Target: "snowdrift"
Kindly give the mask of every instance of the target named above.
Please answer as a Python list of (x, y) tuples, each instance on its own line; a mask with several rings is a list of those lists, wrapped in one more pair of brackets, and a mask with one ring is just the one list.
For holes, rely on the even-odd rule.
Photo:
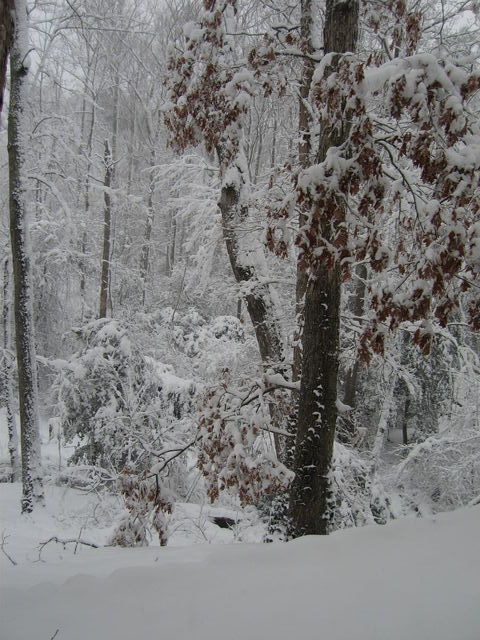
[(46, 562), (20, 561), (16, 567), (1, 557), (1, 639), (6, 640), (124, 640), (158, 638), (169, 640), (249, 640), (313, 638), (335, 640), (480, 640), (480, 589), (478, 551), (478, 533), (480, 529), (480, 506), (476, 506), (428, 519), (408, 519), (385, 525), (339, 531), (328, 538), (307, 537), (285, 544), (250, 544), (130, 549), (82, 547), (75, 556), (71, 549)]

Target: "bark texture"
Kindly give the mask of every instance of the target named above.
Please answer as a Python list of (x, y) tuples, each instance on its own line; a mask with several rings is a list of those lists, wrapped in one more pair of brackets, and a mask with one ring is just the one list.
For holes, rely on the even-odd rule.
[[(299, 96), (299, 129), (298, 158), (301, 169), (306, 169), (311, 163), (311, 113), (309, 108), (308, 101), (314, 69), (313, 59), (306, 57), (303, 62)], [(292, 377), (293, 381), (298, 381), (301, 375), (302, 357), (301, 338), (304, 319), (303, 312), (304, 298), (308, 280), (308, 274), (298, 265), (296, 276), (296, 318), (297, 328), (294, 347)], [(302, 0), (301, 7), (301, 19), (300, 23), (301, 45), (302, 52), (308, 56), (313, 53), (312, 32), (313, 21), (312, 10), (312, 0)], [(302, 227), (305, 223), (306, 218), (304, 210), (299, 213), (299, 226)]]
[[(222, 216), (223, 235), (227, 251), (234, 276), (238, 284), (244, 287), (243, 296), (247, 310), (253, 325), (263, 365), (267, 368), (274, 366), (281, 371), (284, 360), (284, 347), (280, 328), (274, 314), (272, 297), (268, 284), (261, 282), (254, 263), (247, 258), (242, 236), (248, 216), (248, 206), (242, 202), (241, 188), (235, 184), (224, 184), (221, 190), (219, 205)], [(287, 447), (283, 440), (278, 434), (274, 434), (275, 445), (278, 457), (282, 462), (286, 462), (287, 452)], [(268, 404), (272, 422), (275, 427), (279, 426), (284, 418), (279, 412), (274, 402)]]
[(6, 82), (7, 63), (10, 49), (12, 44), (14, 29), (14, 0), (3, 0), (0, 4), (0, 113), (2, 112), (4, 91)]
[(268, 286), (259, 282), (253, 265), (246, 264), (242, 259), (238, 235), (242, 232), (238, 229), (248, 216), (248, 208), (240, 202), (240, 191), (235, 185), (223, 185), (219, 205), (222, 215), (223, 234), (230, 262), (236, 281), (240, 284), (252, 284), (250, 291), (244, 295), (246, 306), (254, 328), (263, 364), (278, 364), (283, 361), (283, 342), (279, 331), (272, 317), (271, 308), (272, 304)]
[(112, 154), (107, 140), (104, 145), (104, 160), (105, 170), (104, 185), (105, 189), (104, 194), (104, 210), (103, 243), (100, 295), (99, 318), (105, 318), (107, 315), (107, 308), (110, 279), (111, 234), (112, 220), (112, 208), (110, 190), (112, 185), (113, 167)]
[(24, 43), (27, 34), (20, 31), (26, 29), (26, 16), (16, 13), (16, 28), (10, 56), (11, 81), (8, 129), (9, 189), (10, 229), (14, 283), (14, 308), (15, 334), (18, 377), (22, 459), (22, 512), (32, 512), (35, 503), (43, 503), (43, 490), (40, 463), (40, 447), (38, 423), (37, 378), (33, 318), (31, 275), (31, 262), (28, 246), (28, 229), (23, 181), (25, 116), (23, 112), (25, 99), (25, 84), (27, 72)]
[(6, 410), (8, 437), (8, 447), (11, 467), (12, 471), (11, 478), (12, 482), (17, 482), (20, 478), (20, 466), (18, 446), (18, 437), (14, 414), (13, 404), (12, 357), (10, 353), (11, 347), (11, 316), (10, 301), (11, 295), (10, 278), (10, 262), (7, 257), (4, 262), (3, 297), (3, 347), (4, 351), (3, 362), (3, 387), (4, 397), (3, 399)]
[[(294, 470), (296, 475), (292, 485), (290, 505), (291, 532), (294, 537), (309, 534), (328, 534), (330, 484), (329, 479), (337, 416), (337, 388), (341, 287), (341, 280), (338, 267), (327, 267), (321, 263), (309, 276), (305, 292), (303, 333), (302, 338), (302, 370), (297, 425)], [(358, 0), (327, 0), (324, 31), (324, 53), (355, 51), (358, 29)], [(321, 131), (317, 160), (322, 163), (329, 148), (343, 143), (348, 135), (348, 123), (338, 131)], [(325, 223), (320, 226), (323, 230), (331, 229), (328, 211), (324, 211)], [(332, 66), (339, 61), (334, 57)]]

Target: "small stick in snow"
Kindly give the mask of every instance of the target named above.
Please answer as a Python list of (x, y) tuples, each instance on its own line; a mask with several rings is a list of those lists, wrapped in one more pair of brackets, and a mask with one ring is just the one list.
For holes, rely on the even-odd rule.
[(2, 538), (0, 544), (0, 548), (1, 550), (11, 563), (15, 566), (17, 565), (17, 562), (7, 553), (5, 549), (6, 541), (9, 536), (2, 532)]
[(75, 551), (79, 544), (80, 544), (94, 548), (99, 548), (100, 545), (98, 545), (95, 543), (78, 538), (68, 539), (61, 539), (56, 536), (53, 536), (47, 540), (40, 543), (39, 548), (38, 561), (42, 561), (41, 556), (44, 547), (51, 542), (56, 542), (65, 546), (70, 543), (75, 544)]
[(50, 639), (50, 640), (54, 640), (58, 634), (59, 633), (59, 629), (57, 629), (54, 634)]
[(82, 533), (85, 527), (83, 524), (79, 531), (78, 538), (77, 538), (74, 550), (74, 555), (77, 553), (78, 545), (81, 538)]

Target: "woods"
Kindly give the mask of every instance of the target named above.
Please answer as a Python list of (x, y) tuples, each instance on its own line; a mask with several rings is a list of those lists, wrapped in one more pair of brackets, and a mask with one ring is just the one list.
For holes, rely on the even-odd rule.
[[(11, 70), (2, 115), (2, 183), (4, 268), (2, 405), (8, 430), (10, 479), (18, 477), (13, 414), (19, 414), (24, 512), (44, 503), (42, 481), (100, 489), (125, 501), (111, 540), (124, 546), (148, 545), (151, 528), (165, 546), (177, 502), (225, 501), (242, 509), (254, 507), (265, 527), (265, 539), (287, 539), (375, 522), (380, 523), (423, 510), (440, 511), (466, 505), (480, 494), (478, 432), (480, 220), (479, 216), (478, 17), (469, 3), (338, 0), (267, 3), (232, 0), (178, 1), (159, 9), (152, 1), (17, 3), (2, 19), (0, 69)], [(61, 453), (57, 469), (40, 461), (39, 420), (43, 426), (43, 445), (54, 433)]]

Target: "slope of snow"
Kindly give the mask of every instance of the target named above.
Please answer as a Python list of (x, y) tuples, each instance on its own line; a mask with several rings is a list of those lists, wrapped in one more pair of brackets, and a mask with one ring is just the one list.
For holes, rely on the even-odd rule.
[[(236, 640), (316, 638), (334, 640), (480, 640), (480, 588), (478, 548), (480, 525), (480, 506), (427, 519), (403, 520), (384, 527), (376, 526), (340, 531), (327, 538), (308, 537), (285, 544), (196, 545), (179, 547), (130, 549), (77, 547), (49, 544), (38, 559), (37, 542), (51, 533), (51, 514), (41, 511), (31, 516), (17, 516), (14, 506), (19, 488), (0, 484), (1, 530), (10, 535), (5, 548), (18, 563), (14, 567), (2, 553), (0, 559), (0, 638), (7, 640), (48, 640), (54, 636), (59, 640), (124, 640), (158, 638), (169, 640)], [(81, 537), (99, 541), (106, 537), (103, 529), (85, 529)], [(73, 500), (80, 515), (83, 502), (71, 492), (67, 498), (70, 519)], [(65, 536), (57, 516), (58, 536)]]

